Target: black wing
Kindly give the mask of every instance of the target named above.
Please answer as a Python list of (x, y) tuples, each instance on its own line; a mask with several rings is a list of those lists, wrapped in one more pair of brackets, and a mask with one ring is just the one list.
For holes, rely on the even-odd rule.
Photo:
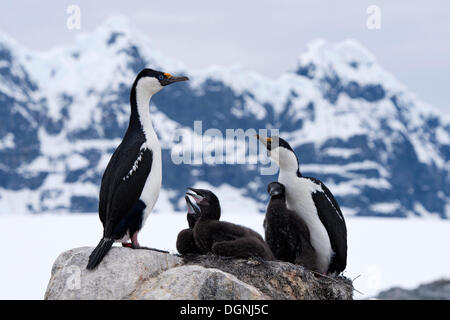
[(314, 202), (320, 219), (327, 231), (329, 236), (332, 248), (335, 254), (332, 259), (329, 270), (330, 273), (340, 273), (345, 269), (347, 257), (347, 232), (344, 217), (336, 200), (330, 191), (320, 180), (309, 177), (304, 177), (321, 186), (322, 191), (317, 191), (311, 195)]
[(124, 139), (114, 153), (103, 175), (100, 193), (99, 210), (99, 215), (104, 227), (104, 237), (108, 237), (119, 238), (123, 236), (121, 229), (121, 234), (115, 234), (117, 226), (124, 220), (128, 219), (127, 215), (134, 213), (133, 209), (137, 204), (152, 166), (153, 154), (151, 150), (142, 147), (145, 142), (145, 138), (140, 135), (126, 135)]

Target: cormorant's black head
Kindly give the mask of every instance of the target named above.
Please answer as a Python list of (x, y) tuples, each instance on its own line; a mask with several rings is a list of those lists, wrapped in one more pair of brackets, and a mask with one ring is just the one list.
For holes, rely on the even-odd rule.
[(278, 147), (282, 147), (292, 152), (294, 152), (292, 148), (288, 143), (288, 142), (281, 138), (277, 136), (269, 137), (263, 137), (259, 135), (255, 135), (266, 147), (268, 151), (272, 151)]
[(275, 161), (281, 169), (292, 171), (298, 171), (298, 160), (296, 155), (294, 151), (287, 141), (277, 136), (269, 137), (264, 137), (257, 135), (258, 140), (260, 140), (265, 146), (271, 159)]
[(172, 83), (177, 82), (189, 80), (189, 78), (184, 76), (175, 77), (168, 73), (160, 72), (162, 71), (157, 71), (152, 69), (146, 68), (141, 71), (138, 75), (136, 79), (137, 80), (138, 80), (144, 77), (148, 77), (156, 79), (160, 84), (161, 86), (165, 86)]
[(273, 182), (269, 184), (267, 190), (271, 197), (280, 198), (286, 197), (285, 196), (285, 188), (283, 184), (277, 182)]
[[(220, 220), (221, 210), (219, 200), (215, 194), (209, 190), (189, 188), (187, 189), (193, 192), (187, 192), (186, 195), (188, 197), (192, 197), (196, 203), (192, 205), (197, 205), (200, 212), (200, 218), (207, 220)], [(195, 206), (191, 210), (196, 210)]]
[(154, 94), (162, 89), (163, 87), (172, 83), (189, 80), (187, 77), (183, 76), (176, 77), (171, 75), (171, 74), (146, 68), (141, 71), (137, 76), (133, 86), (137, 87), (139, 86), (141, 87), (150, 94)]

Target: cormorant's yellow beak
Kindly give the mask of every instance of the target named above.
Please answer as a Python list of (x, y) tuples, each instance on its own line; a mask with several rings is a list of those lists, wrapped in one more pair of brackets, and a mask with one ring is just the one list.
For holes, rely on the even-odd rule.
[(268, 146), (267, 145), (268, 142), (272, 142), (272, 138), (270, 137), (261, 137), (261, 136), (257, 134), (256, 137), (259, 141), (261, 141), (264, 145)]

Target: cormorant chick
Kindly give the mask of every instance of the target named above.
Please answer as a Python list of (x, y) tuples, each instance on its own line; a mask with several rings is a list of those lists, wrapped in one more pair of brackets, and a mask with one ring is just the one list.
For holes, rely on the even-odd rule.
[(195, 242), (193, 233), (193, 229), (197, 220), (200, 216), (200, 211), (199, 207), (191, 202), (188, 196), (185, 196), (187, 207), (188, 212), (187, 217), (189, 228), (183, 230), (178, 233), (177, 239), (176, 246), (179, 253), (183, 255), (190, 254), (200, 254), (200, 251), (197, 246)]
[(193, 231), (195, 241), (198, 248), (202, 254), (211, 253), (222, 256), (226, 256), (240, 258), (259, 257), (265, 260), (274, 260), (275, 258), (270, 249), (261, 236), (256, 232), (246, 227), (227, 222), (219, 221), (221, 213), (220, 203), (215, 194), (208, 190), (188, 188), (193, 192), (188, 192), (187, 195), (192, 197), (200, 210), (200, 216), (196, 222)]
[(311, 244), (309, 230), (301, 217), (293, 211), (287, 208), (285, 197), (285, 186), (277, 182), (273, 182), (268, 185), (268, 192), (271, 196), (264, 221), (265, 239), (270, 248), (277, 259), (301, 265), (313, 271), (317, 271), (316, 262), (316, 256), (315, 251)]

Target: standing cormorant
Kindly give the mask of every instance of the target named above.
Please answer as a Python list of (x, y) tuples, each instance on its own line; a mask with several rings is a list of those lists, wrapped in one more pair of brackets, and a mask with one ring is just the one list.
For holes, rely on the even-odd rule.
[[(161, 148), (150, 117), (149, 104), (151, 97), (165, 86), (175, 82), (188, 80), (188, 77), (175, 77), (169, 74), (149, 69), (143, 69), (137, 76), (132, 87), (130, 97), (131, 113), (128, 128), (122, 141), (111, 157), (103, 176), (101, 186), (99, 200), (99, 216), (104, 228), (102, 239), (90, 255), (87, 269), (94, 269), (101, 261), (116, 241), (133, 248), (140, 248), (137, 236), (158, 198), (160, 190), (162, 177)], [(131, 238), (131, 243), (126, 242)]]

